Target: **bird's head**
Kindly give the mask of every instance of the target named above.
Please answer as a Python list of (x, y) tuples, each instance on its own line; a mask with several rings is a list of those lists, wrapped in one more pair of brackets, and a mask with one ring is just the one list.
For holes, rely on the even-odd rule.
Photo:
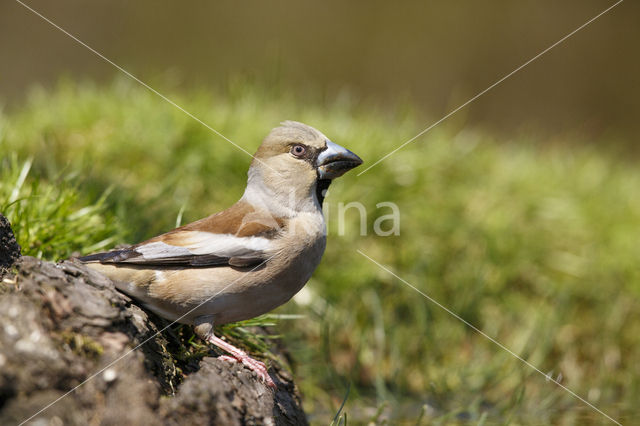
[(310, 126), (295, 121), (284, 121), (281, 126), (273, 129), (263, 141), (255, 154), (249, 172), (249, 179), (245, 197), (258, 194), (262, 197), (276, 198), (279, 203), (299, 211), (309, 209), (309, 203), (322, 203), (323, 195), (331, 180), (341, 176), (348, 171), (362, 164), (362, 160), (354, 153), (332, 142), (322, 133)]

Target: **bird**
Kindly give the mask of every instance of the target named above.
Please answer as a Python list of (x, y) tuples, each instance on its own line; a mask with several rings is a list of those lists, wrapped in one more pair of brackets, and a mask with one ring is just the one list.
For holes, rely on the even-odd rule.
[(362, 159), (349, 150), (333, 142), (317, 129), (297, 121), (285, 121), (268, 133), (253, 156), (249, 168), (246, 188), (241, 198), (227, 209), (126, 248), (79, 257), (79, 261), (109, 277), (117, 288), (159, 316), (174, 322), (192, 325), (197, 336), (230, 354), (218, 357), (226, 361), (241, 362), (270, 387), (276, 387), (263, 362), (251, 358), (247, 353), (214, 334), (214, 326), (253, 318), (268, 312), (288, 301), (305, 285), (320, 262), (326, 246), (326, 224), (322, 209), (324, 198), (331, 181), (363, 163)]

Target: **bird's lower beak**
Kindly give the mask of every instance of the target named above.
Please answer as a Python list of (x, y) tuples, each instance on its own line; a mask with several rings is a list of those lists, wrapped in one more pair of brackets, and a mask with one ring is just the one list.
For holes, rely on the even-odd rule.
[(341, 176), (348, 171), (362, 164), (363, 162), (357, 155), (343, 147), (327, 140), (327, 148), (321, 152), (317, 159), (317, 168), (320, 179), (333, 179)]

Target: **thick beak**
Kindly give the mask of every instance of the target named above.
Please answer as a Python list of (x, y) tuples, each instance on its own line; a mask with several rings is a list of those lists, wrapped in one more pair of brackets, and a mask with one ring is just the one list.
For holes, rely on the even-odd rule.
[(363, 162), (357, 155), (343, 147), (327, 140), (327, 148), (318, 156), (316, 165), (320, 179), (333, 179), (341, 176), (348, 171), (362, 164)]

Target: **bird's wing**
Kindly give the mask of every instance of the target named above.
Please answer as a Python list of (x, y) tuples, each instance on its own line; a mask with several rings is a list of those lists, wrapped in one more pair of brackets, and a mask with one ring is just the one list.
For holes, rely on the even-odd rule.
[(90, 255), (78, 259), (84, 262), (99, 262), (105, 264), (111, 264), (155, 266), (188, 266), (195, 267), (228, 266), (245, 267), (257, 265), (266, 260), (275, 239), (284, 226), (282, 220), (257, 212), (245, 203), (238, 203), (225, 211), (169, 232), (128, 248)]
[(266, 253), (272, 243), (270, 239), (258, 236), (240, 237), (229, 234), (217, 234), (201, 231), (182, 231), (174, 234), (170, 239), (171, 243), (164, 242), (162, 236), (152, 240), (128, 248), (90, 255), (79, 259), (84, 262), (99, 262), (105, 264), (127, 264), (151, 266), (193, 266), (197, 267), (230, 265), (240, 267), (253, 266), (267, 259)]

